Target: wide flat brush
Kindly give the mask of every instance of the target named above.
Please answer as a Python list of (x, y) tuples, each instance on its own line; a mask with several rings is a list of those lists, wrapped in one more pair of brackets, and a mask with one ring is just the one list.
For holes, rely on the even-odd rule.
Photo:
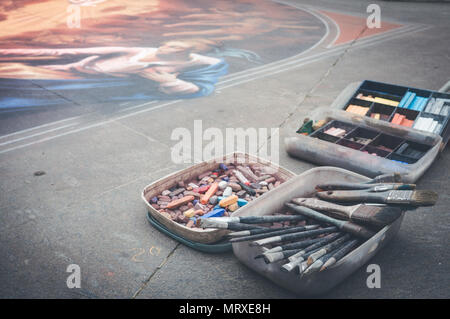
[(287, 203), (284, 205), (297, 213), (301, 214), (321, 222), (326, 223), (333, 225), (337, 227), (342, 231), (347, 232), (356, 236), (368, 239), (372, 237), (375, 233), (363, 226), (353, 223), (349, 221), (344, 221), (333, 218), (318, 212), (309, 208), (297, 205), (291, 203)]
[(328, 215), (332, 215), (334, 217), (343, 218), (354, 222), (383, 227), (391, 223), (401, 216), (402, 213), (402, 209), (398, 207), (386, 206), (378, 206), (361, 204), (350, 206), (343, 206), (313, 198), (296, 198), (292, 200), (295, 204), (324, 212)]
[(436, 192), (425, 190), (391, 190), (391, 191), (375, 193), (357, 190), (359, 191), (329, 191), (319, 192), (316, 194), (319, 198), (330, 201), (341, 202), (354, 202), (394, 204), (412, 206), (430, 206), (434, 205), (438, 198), (438, 194)]

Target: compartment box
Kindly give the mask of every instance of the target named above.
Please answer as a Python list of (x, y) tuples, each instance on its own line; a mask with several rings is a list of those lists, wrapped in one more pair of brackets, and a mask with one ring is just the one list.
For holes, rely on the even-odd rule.
[(388, 157), (390, 159), (394, 161), (397, 161), (401, 163), (408, 164), (412, 164), (417, 162), (417, 159), (412, 158), (407, 156), (403, 156), (395, 153), (391, 153)]
[(361, 144), (366, 145), (372, 142), (379, 134), (379, 132), (358, 127), (349, 134), (345, 136), (345, 138), (351, 141), (357, 142)]
[[(431, 133), (440, 134), (443, 132), (447, 123), (448, 119), (447, 117), (439, 115), (434, 115), (436, 114), (422, 112), (415, 122), (413, 127), (416, 129), (426, 131)], [(434, 123), (435, 122), (433, 127), (427, 126), (429, 127), (421, 127), (422, 119), (427, 119), (427, 120), (431, 119)]]
[[(337, 121), (331, 121), (319, 131), (323, 133), (331, 136), (340, 138), (348, 134), (353, 131), (356, 127), (357, 126), (350, 124), (352, 123), (348, 123)], [(343, 130), (346, 131), (342, 133), (338, 135), (331, 134), (330, 130), (334, 128), (335, 128)]]
[[(414, 162), (399, 161), (389, 157), (390, 152), (377, 148), (376, 140), (370, 145), (364, 146), (369, 154), (362, 151), (345, 146), (338, 143), (333, 143), (299, 134), (294, 137), (289, 137), (285, 139), (286, 152), (291, 156), (321, 165), (331, 165), (344, 168), (370, 177), (388, 173), (399, 173), (403, 175), (406, 183), (414, 183), (426, 170), (431, 165), (439, 151), (443, 139), (438, 135), (425, 132), (383, 121), (375, 120), (366, 116), (358, 116), (342, 110), (326, 108), (320, 108), (308, 118), (315, 120), (321, 120), (342, 122), (357, 127), (347, 135), (345, 139), (356, 133), (359, 128), (364, 129), (395, 137), (391, 142), (380, 136), (379, 140), (394, 147), (404, 141), (417, 145), (421, 145), (422, 150), (426, 150), (419, 159)], [(370, 155), (375, 152), (378, 156)]]
[(390, 135), (384, 134), (383, 133), (379, 135), (368, 145), (375, 147), (379, 149), (382, 149), (390, 153), (396, 149), (404, 140), (401, 138)]
[(339, 145), (341, 145), (352, 149), (359, 150), (363, 148), (364, 146), (365, 145), (352, 141), (348, 140), (344, 138), (342, 138), (336, 143)]
[[(232, 243), (234, 255), (243, 263), (251, 269), (275, 283), (297, 294), (304, 295), (315, 295), (325, 293), (337, 285), (366, 263), (395, 236), (401, 225), (404, 213), (391, 224), (379, 230), (376, 234), (349, 253), (331, 267), (321, 272), (316, 272), (302, 277), (292, 272), (284, 272), (279, 269), (286, 262), (280, 261), (267, 264), (261, 258), (255, 259), (255, 257), (263, 252), (263, 248), (249, 246), (247, 242)], [(272, 214), (280, 211), (285, 203), (296, 197), (310, 197), (315, 191), (314, 186), (320, 183), (347, 182), (354, 182), (359, 183), (369, 181), (367, 177), (336, 167), (318, 167), (309, 170), (295, 177), (273, 190), (270, 196), (258, 198), (231, 215), (234, 216), (260, 216)]]
[(404, 142), (395, 152), (395, 154), (411, 157), (409, 158), (413, 158), (417, 160), (421, 158), (430, 148), (429, 146), (417, 143), (411, 142)]
[[(450, 101), (450, 94), (448, 93), (434, 91), (415, 88), (379, 82), (367, 80), (351, 83), (346, 87), (332, 103), (331, 108), (344, 110), (352, 99), (356, 97), (359, 91), (368, 93), (371, 92), (382, 94), (390, 96), (394, 99), (398, 97), (400, 102), (407, 92), (412, 92), (421, 97), (427, 98), (429, 104), (431, 99), (436, 98), (448, 100)], [(438, 135), (442, 136), (442, 144), (440, 148), (440, 152), (444, 149), (450, 137), (449, 121), (450, 113), (450, 104), (443, 103), (449, 107), (444, 109), (440, 115), (446, 116), (446, 120), (441, 131), (440, 131)], [(428, 113), (425, 107), (421, 113), (416, 113), (416, 122), (422, 113)], [(371, 111), (366, 115), (370, 116)], [(422, 131), (414, 129), (419, 132), (423, 132)]]
[(371, 155), (374, 156), (378, 156), (384, 158), (388, 156), (391, 152), (380, 148), (368, 145), (369, 146), (365, 146), (361, 151)]
[(396, 108), (396, 109), (391, 118), (390, 121), (392, 123), (403, 126), (407, 126), (402, 123), (400, 124), (394, 123), (394, 119), (397, 113), (405, 117), (407, 120), (412, 121), (411, 126), (408, 127), (412, 127), (414, 125), (413, 123), (419, 115), (420, 112), (404, 108)]
[(396, 109), (396, 108), (391, 106), (378, 103), (373, 103), (372, 107), (366, 115), (372, 118), (374, 118), (375, 114), (380, 114), (380, 120), (387, 121), (389, 121), (391, 118)]
[[(222, 158), (218, 158), (203, 162), (171, 174), (156, 181), (145, 187), (141, 194), (142, 199), (146, 205), (149, 213), (162, 225), (170, 231), (185, 239), (195, 242), (208, 244), (217, 242), (222, 239), (224, 235), (228, 233), (229, 230), (189, 228), (176, 222), (165, 216), (149, 204), (150, 198), (159, 195), (163, 191), (170, 188), (179, 182), (192, 179), (203, 173), (217, 168), (220, 163), (258, 163), (272, 168), (277, 169), (277, 177), (284, 182), (294, 176), (295, 174), (266, 160), (251, 155), (236, 152), (232, 154), (226, 155)], [(263, 197), (271, 193), (271, 190), (259, 197)]]
[(401, 96), (392, 95), (385, 92), (374, 91), (363, 89), (359, 89), (352, 98), (360, 99), (377, 103), (385, 105), (389, 105), (395, 107), (397, 106), (401, 99)]

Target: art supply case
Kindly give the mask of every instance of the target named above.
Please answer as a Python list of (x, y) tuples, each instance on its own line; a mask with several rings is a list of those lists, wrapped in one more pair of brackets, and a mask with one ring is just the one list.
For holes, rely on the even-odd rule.
[[(344, 168), (370, 177), (374, 177), (381, 174), (398, 172), (402, 174), (404, 182), (413, 183), (422, 175), (435, 159), (439, 152), (443, 150), (447, 143), (450, 135), (449, 125), (450, 101), (443, 103), (438, 115), (428, 112), (427, 106), (435, 99), (450, 99), (450, 94), (394, 85), (371, 81), (364, 81), (360, 83), (350, 84), (338, 97), (329, 108), (318, 108), (309, 118), (313, 120), (325, 120), (326, 124), (319, 129), (306, 136), (299, 134), (285, 139), (286, 150), (291, 156), (322, 165), (330, 165)], [(428, 132), (413, 126), (422, 118), (435, 120), (434, 132)], [(397, 113), (402, 115), (413, 127), (405, 126), (391, 122)], [(345, 111), (351, 105), (361, 106), (368, 113), (361, 115)], [(416, 109), (411, 109), (399, 106), (404, 105), (409, 96), (413, 102), (415, 97), (419, 97), (417, 104), (412, 103)], [(378, 100), (369, 101), (358, 98), (361, 94)], [(383, 119), (371, 118), (374, 113), (383, 115)], [(388, 105), (390, 100), (400, 104), (396, 106)], [(338, 136), (332, 135), (336, 132), (340, 132)]]
[[(170, 188), (179, 182), (189, 180), (205, 172), (213, 170), (221, 163), (258, 163), (273, 168), (277, 169), (277, 176), (284, 182), (296, 175), (287, 169), (280, 167), (269, 161), (247, 154), (236, 152), (216, 159), (206, 161), (168, 175), (146, 186), (141, 193), (141, 197), (147, 207), (148, 213), (151, 219), (147, 218), (150, 223), (159, 230), (165, 233), (184, 244), (186, 244), (192, 248), (206, 252), (214, 252), (227, 248), (222, 246), (224, 243), (217, 243), (230, 231), (222, 229), (209, 229), (189, 228), (170, 219), (165, 216), (149, 204), (149, 199), (160, 194), (163, 191)], [(260, 198), (266, 196), (272, 192), (272, 190), (260, 196)], [(243, 208), (241, 206), (237, 211)]]
[[(268, 264), (261, 258), (254, 259), (263, 252), (263, 248), (258, 246), (254, 247), (249, 246), (248, 242), (240, 242), (232, 243), (234, 255), (243, 263), (253, 270), (277, 284), (297, 294), (306, 295), (315, 295), (325, 293), (337, 285), (359, 268), (369, 261), (375, 254), (397, 234), (404, 216), (404, 211), (399, 218), (389, 225), (384, 227), (328, 269), (322, 272), (316, 272), (306, 276), (300, 276), (294, 272), (283, 272), (280, 268), (287, 261), (283, 260)], [(271, 196), (259, 197), (231, 215), (234, 216), (261, 216), (274, 214), (282, 210), (285, 203), (296, 197), (311, 197), (315, 192), (315, 186), (320, 183), (349, 182), (359, 183), (370, 181), (367, 177), (337, 167), (318, 167), (309, 170), (293, 178), (271, 191)]]

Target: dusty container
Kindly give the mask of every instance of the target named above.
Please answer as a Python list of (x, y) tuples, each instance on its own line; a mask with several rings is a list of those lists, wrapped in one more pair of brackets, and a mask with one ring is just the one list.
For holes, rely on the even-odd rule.
[[(323, 119), (328, 123), (321, 128), (307, 136), (298, 134), (285, 139), (286, 152), (291, 156), (321, 165), (331, 165), (344, 168), (371, 177), (389, 173), (402, 173), (402, 181), (408, 183), (413, 183), (420, 178), (431, 165), (439, 153), (442, 142), (442, 136), (409, 128), (382, 121), (336, 109), (323, 107), (316, 110), (309, 118), (316, 120)], [(358, 130), (370, 131), (381, 137), (386, 136), (393, 140), (401, 141), (392, 151), (379, 156), (370, 155), (362, 151), (365, 147), (370, 148), (371, 144), (363, 145), (361, 150), (346, 146), (343, 142), (350, 142), (347, 138)], [(420, 158), (414, 162), (406, 163), (395, 161), (398, 149), (406, 143), (418, 145), (425, 150)], [(326, 140), (317, 134), (322, 134), (322, 130), (326, 129), (328, 125), (336, 123), (350, 127), (346, 135), (333, 141)]]
[[(334, 287), (364, 264), (371, 258), (387, 243), (393, 238), (398, 231), (404, 216), (404, 212), (397, 220), (382, 229), (331, 267), (322, 272), (315, 272), (310, 275), (301, 277), (293, 272), (284, 272), (279, 268), (287, 262), (283, 261), (267, 264), (261, 258), (253, 259), (264, 251), (261, 247), (250, 247), (247, 242), (232, 243), (234, 255), (244, 264), (275, 283), (297, 294), (306, 295), (315, 295), (324, 293)], [(295, 177), (273, 190), (269, 196), (258, 198), (231, 215), (234, 216), (251, 216), (268, 215), (280, 211), (285, 203), (296, 197), (310, 197), (315, 192), (314, 188), (318, 183), (347, 182), (364, 182), (370, 179), (366, 177), (341, 168), (329, 167), (317, 167), (309, 170)]]
[[(207, 244), (214, 243), (222, 239), (224, 235), (228, 233), (228, 230), (190, 228), (173, 221), (162, 214), (149, 204), (149, 199), (160, 194), (163, 191), (170, 188), (180, 181), (185, 181), (194, 178), (203, 173), (214, 169), (221, 163), (258, 163), (272, 168), (277, 169), (277, 176), (283, 183), (295, 175), (294, 173), (276, 165), (271, 162), (252, 155), (240, 153), (236, 152), (222, 157), (203, 162), (193, 166), (168, 175), (152, 183), (145, 187), (141, 195), (147, 207), (148, 211), (156, 220), (170, 231), (184, 238), (195, 242)], [(273, 192), (273, 190), (264, 194), (257, 199), (262, 198)], [(242, 209), (241, 207), (236, 212)]]

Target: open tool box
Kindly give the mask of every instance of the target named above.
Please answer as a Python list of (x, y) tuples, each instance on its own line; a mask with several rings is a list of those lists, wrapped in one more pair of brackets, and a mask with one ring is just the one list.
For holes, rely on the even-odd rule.
[(358, 85), (350, 84), (333, 103), (332, 108), (320, 108), (309, 118), (314, 121), (322, 120), (324, 124), (310, 133), (285, 139), (287, 152), (292, 156), (320, 164), (337, 166), (372, 177), (385, 173), (403, 173), (405, 182), (415, 182), (431, 164), (440, 151), (444, 148), (449, 138), (450, 94), (393, 85), (370, 81), (364, 81)]

